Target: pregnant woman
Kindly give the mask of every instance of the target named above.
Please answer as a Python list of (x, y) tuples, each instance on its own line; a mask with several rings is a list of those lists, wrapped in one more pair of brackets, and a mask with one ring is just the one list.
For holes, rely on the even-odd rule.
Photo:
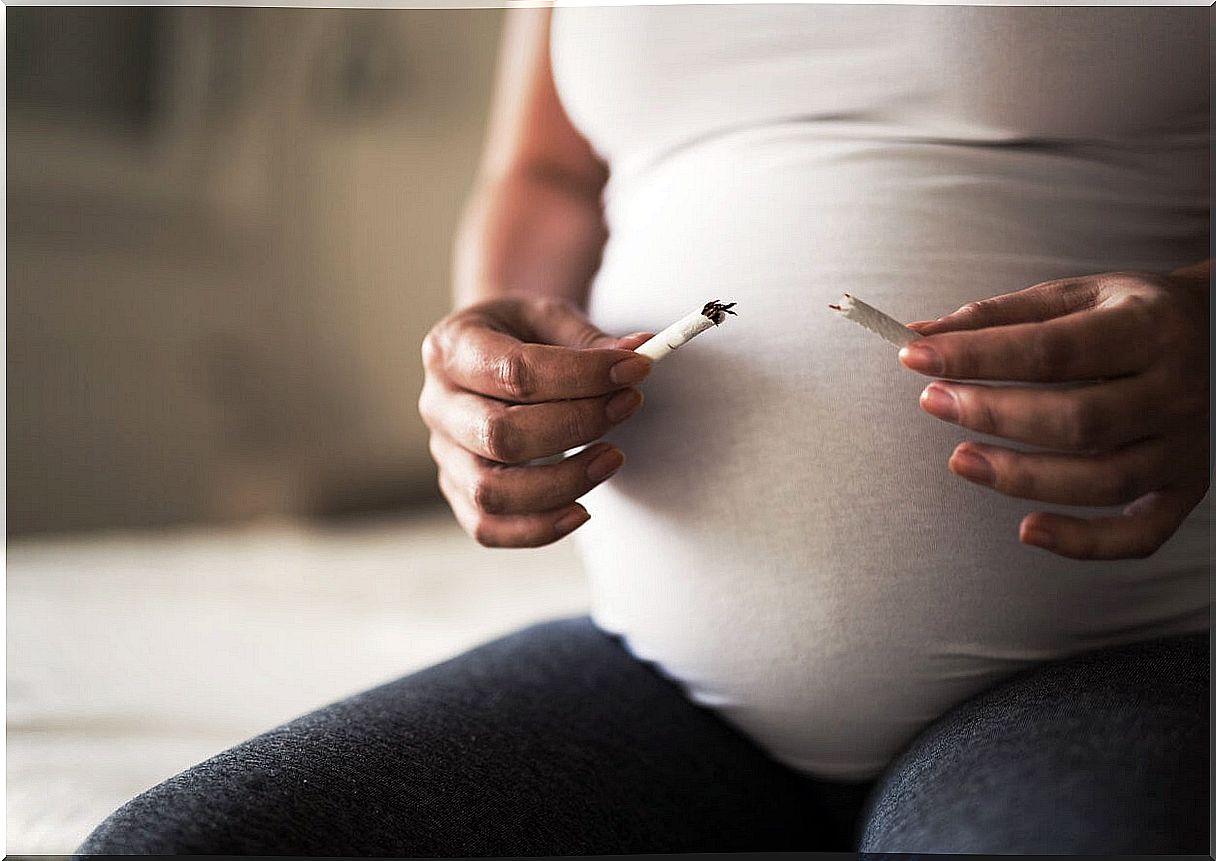
[[(1208, 798), (1208, 10), (785, 5), (619, 7), (516, 11), (510, 14), (484, 167), (458, 245), (457, 306), (423, 344), (428, 377), (421, 401), (444, 493), (463, 527), (488, 547), (539, 546), (575, 533), (594, 588), (593, 617), (544, 624), (305, 717), (217, 756), (132, 801), (99, 828), (81, 851), (433, 855), (506, 855), (753, 850), (1093, 853), (1206, 851)], [(630, 351), (658, 328), (719, 296), (741, 314), (657, 366)], [(914, 324), (925, 337), (901, 353), (826, 309), (846, 291)], [(558, 463), (537, 460), (586, 444), (587, 449)]]

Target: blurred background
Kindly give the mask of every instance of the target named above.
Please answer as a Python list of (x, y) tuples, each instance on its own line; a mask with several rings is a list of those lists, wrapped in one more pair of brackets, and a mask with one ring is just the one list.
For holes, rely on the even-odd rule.
[(447, 304), (450, 237), (477, 163), (501, 12), (125, 8), (10, 9), (8, 15), (9, 534), (238, 519), (269, 513), (322, 514), (411, 503), (432, 497), (434, 484), (415, 403), (420, 384), (418, 344)]
[(68, 854), (102, 816), (139, 791), (235, 742), (311, 708), (421, 666), (537, 618), (580, 612), (586, 603), (577, 564), (567, 547), (505, 553), (482, 550), (462, 535), (438, 500), (424, 429), (416, 414), (422, 336), (448, 306), (451, 237), (478, 162), (502, 11), (188, 8), (7, 8), (7, 74), (8, 554), (8, 853)]

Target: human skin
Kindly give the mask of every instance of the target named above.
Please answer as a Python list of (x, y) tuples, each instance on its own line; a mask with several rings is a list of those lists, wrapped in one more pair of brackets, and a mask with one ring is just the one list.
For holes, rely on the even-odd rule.
[[(1150, 556), (1172, 535), (1207, 492), (1210, 482), (1208, 323), (1211, 259), (1168, 273), (1116, 272), (1055, 280), (965, 306), (937, 320), (910, 324), (923, 337), (900, 351), (899, 360), (910, 369), (942, 379), (928, 384), (920, 396), (921, 407), (935, 417), (979, 432), (1040, 447), (1031, 453), (967, 440), (955, 448), (947, 464), (955, 474), (1009, 496), (1046, 502), (1088, 506), (1124, 505), (1121, 514), (1087, 519), (1033, 511), (1020, 522), (1020, 541), (1075, 559), (1116, 559)], [(1060, 389), (958, 383), (951, 380), (1078, 384)]]
[[(590, 516), (576, 500), (619, 469), (625, 456), (617, 447), (594, 441), (638, 410), (643, 398), (636, 385), (648, 375), (651, 361), (632, 352), (650, 333), (619, 338), (600, 331), (586, 319), (583, 309), (606, 237), (599, 200), (608, 172), (566, 117), (555, 91), (548, 59), (548, 10), (511, 10), (506, 20), (495, 98), (480, 173), (457, 238), (455, 268), (455, 311), (435, 325), (423, 342), (424, 383), (419, 410), (431, 432), (430, 449), (439, 470), (439, 485), (462, 527), (483, 546), (530, 547), (551, 543), (582, 525)], [(528, 463), (589, 443), (596, 444), (559, 463)]]
[[(491, 121), (480, 174), (456, 244), (455, 311), (436, 325), (422, 345), (427, 378), (418, 406), (429, 428), (441, 488), (463, 528), (486, 546), (537, 546), (559, 539), (590, 517), (576, 499), (619, 469), (624, 453), (602, 442), (559, 464), (531, 465), (526, 462), (591, 442), (638, 409), (649, 360), (626, 353), (647, 339), (647, 332), (618, 338), (595, 329), (582, 312), (607, 237), (599, 200), (609, 172), (567, 118), (556, 95), (548, 55), (549, 10), (511, 10), (507, 18)], [(1207, 315), (1210, 260), (1170, 273), (1112, 273), (1057, 280), (964, 306), (945, 318), (911, 324), (924, 338), (899, 353), (905, 367), (937, 378), (920, 397), (929, 414), (982, 433), (1039, 446), (1045, 451), (1030, 453), (970, 441), (957, 446), (946, 464), (951, 472), (1004, 494), (1042, 502), (1127, 506), (1119, 516), (1082, 519), (1033, 511), (1019, 525), (1021, 541), (1078, 560), (1149, 556), (1172, 534), (1209, 487)], [(1077, 387), (1049, 390), (955, 382), (950, 379), (1052, 382), (1094, 381)]]

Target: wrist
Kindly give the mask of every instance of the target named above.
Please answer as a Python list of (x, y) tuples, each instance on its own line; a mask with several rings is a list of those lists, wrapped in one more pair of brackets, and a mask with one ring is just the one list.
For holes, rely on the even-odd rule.
[(457, 234), (454, 259), (454, 299), (457, 308), (481, 301), (511, 296), (559, 299), (585, 304), (592, 277), (596, 271), (607, 232), (598, 200), (570, 183), (538, 170), (517, 170), (482, 181), (471, 196)]

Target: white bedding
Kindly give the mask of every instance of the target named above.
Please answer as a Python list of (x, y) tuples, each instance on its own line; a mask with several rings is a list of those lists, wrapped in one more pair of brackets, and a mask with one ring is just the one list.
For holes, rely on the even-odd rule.
[(487, 551), (461, 534), (446, 512), (429, 511), (407, 517), (326, 528), (282, 522), (239, 528), (174, 530), (9, 542), (8, 554), (7, 849), (8, 854), (67, 854), (107, 814), (134, 794), (232, 744), (317, 706), (439, 660), (532, 621), (585, 612), (587, 601), (580, 568), (567, 543), (535, 551)]

